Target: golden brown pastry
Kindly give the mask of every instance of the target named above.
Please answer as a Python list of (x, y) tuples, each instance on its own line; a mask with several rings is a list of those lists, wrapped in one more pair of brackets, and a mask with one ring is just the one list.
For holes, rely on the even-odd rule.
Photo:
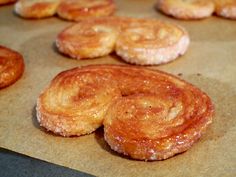
[(236, 19), (236, 0), (214, 0), (215, 2), (216, 7), (215, 11), (217, 15), (225, 18)]
[(99, 57), (106, 55), (114, 51), (123, 59), (127, 62), (142, 65), (153, 65), (166, 63), (175, 59), (179, 56), (185, 53), (189, 45), (189, 37), (187, 33), (183, 28), (173, 24), (161, 22), (157, 20), (115, 17), (106, 17), (102, 18), (92, 18), (73, 25), (67, 28), (58, 35), (56, 40), (56, 44), (60, 52), (68, 55), (73, 58), (80, 59)]
[(17, 52), (2, 46), (0, 46), (0, 89), (4, 88), (11, 85), (17, 81), (22, 75), (24, 71), (24, 63), (22, 55)]
[(169, 62), (177, 58), (182, 55), (187, 51), (190, 41), (188, 34), (183, 28), (174, 24), (161, 22), (162, 21), (155, 20), (137, 19), (137, 21), (132, 23), (126, 28), (122, 32), (117, 39), (115, 51), (117, 55), (118, 55), (124, 60), (129, 63), (141, 65), (157, 65)]
[(159, 160), (168, 158), (174, 155), (188, 150), (201, 136), (211, 122), (214, 110), (210, 98), (203, 92), (194, 86), (172, 75), (163, 72), (146, 69), (141, 67), (110, 65), (97, 65), (71, 69), (63, 72), (57, 75), (46, 89), (40, 95), (37, 102), (37, 117), (40, 124), (48, 130), (63, 136), (70, 136), (87, 134), (104, 124), (105, 139), (113, 150), (135, 159), (146, 160)]
[(85, 19), (91, 17), (100, 17), (112, 15), (115, 11), (115, 2), (114, 4), (113, 0), (62, 0), (57, 10), (58, 16), (64, 19), (69, 20), (77, 21)]
[(117, 87), (116, 86), (116, 82), (109, 78), (108, 72), (105, 71), (99, 67), (87, 67), (83, 68), (77, 68), (65, 71), (59, 74), (53, 79), (51, 83), (42, 93), (39, 98), (37, 102), (37, 117), (40, 125), (44, 127), (48, 130), (60, 135), (65, 136), (78, 136), (91, 133), (92, 132), (102, 125), (102, 124), (107, 108), (113, 100), (120, 95)]
[(49, 17), (53, 16), (56, 12), (58, 6), (60, 2), (60, 0), (19, 0), (15, 5), (15, 12), (19, 15), (24, 18), (30, 18), (37, 19)]
[(202, 0), (157, 0), (156, 7), (159, 10), (165, 14), (168, 15), (172, 16), (178, 19), (190, 20), (195, 19), (202, 19), (211, 16), (214, 11), (214, 4), (212, 1)]
[(116, 18), (108, 17), (103, 18), (95, 19), (94, 18), (78, 23), (67, 28), (60, 33), (57, 37), (56, 41), (56, 45), (61, 53), (68, 55), (73, 58), (79, 59), (92, 58), (99, 57), (107, 55), (113, 51), (115, 47), (115, 43), (117, 39), (119, 31), (118, 31), (116, 26), (114, 26), (115, 21), (117, 21)]

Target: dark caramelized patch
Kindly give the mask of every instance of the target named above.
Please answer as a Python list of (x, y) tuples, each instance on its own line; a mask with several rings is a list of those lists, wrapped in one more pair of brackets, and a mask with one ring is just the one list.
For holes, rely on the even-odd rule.
[(18, 53), (10, 49), (0, 46), (0, 89), (8, 86), (12, 84), (18, 80), (22, 75), (24, 70), (24, 64), (23, 57)]

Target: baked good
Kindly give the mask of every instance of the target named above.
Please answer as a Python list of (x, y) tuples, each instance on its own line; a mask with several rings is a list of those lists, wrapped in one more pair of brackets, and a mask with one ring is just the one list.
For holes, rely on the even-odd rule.
[(197, 19), (202, 19), (211, 16), (214, 11), (214, 4), (212, 1), (200, 0), (157, 0), (156, 7), (157, 9), (167, 15), (169, 15), (178, 19), (190, 20)]
[(107, 111), (104, 121), (104, 133), (105, 139), (111, 148), (115, 151), (131, 158), (141, 160), (163, 160), (185, 151), (189, 149), (201, 136), (205, 131), (208, 125), (212, 122), (212, 118), (214, 110), (211, 100), (207, 95), (192, 85), (169, 74), (158, 71), (153, 71), (141, 68), (130, 67), (113, 67), (119, 70), (116, 75), (122, 96), (112, 102)]
[(59, 73), (52, 81), (48, 87), (42, 92), (37, 101), (37, 117), (40, 124), (48, 130), (63, 136), (78, 136), (90, 133), (100, 126), (104, 125), (104, 133), (105, 139), (112, 149), (120, 153), (135, 159), (144, 160), (162, 160), (187, 150), (199, 139), (211, 122), (214, 110), (213, 105), (209, 97), (203, 92), (194, 86), (172, 75), (160, 71), (147, 69), (142, 67), (111, 65), (96, 65), (76, 68)]
[(24, 63), (22, 55), (17, 52), (3, 46), (0, 46), (0, 89), (4, 88), (11, 85), (17, 81), (22, 75), (24, 71)]
[(64, 19), (69, 20), (78, 21), (91, 17), (100, 17), (112, 15), (115, 11), (115, 2), (114, 4), (113, 0), (62, 0), (57, 10), (57, 12), (58, 16)]
[(157, 65), (166, 63), (176, 59), (177, 58), (182, 55), (187, 51), (190, 41), (188, 34), (185, 29), (175, 24), (167, 23), (156, 20), (137, 19), (136, 22), (131, 23), (128, 27), (124, 29), (117, 39), (116, 44), (116, 49), (115, 47), (116, 54), (120, 56), (124, 60), (129, 63), (141, 65)]
[(38, 99), (37, 104), (37, 118), (41, 126), (45, 127), (48, 130), (60, 135), (65, 136), (78, 136), (91, 133), (92, 132), (102, 125), (103, 120), (108, 106), (109, 106), (113, 99), (119, 96), (119, 89), (115, 86), (117, 82), (113, 82), (109, 75), (103, 75), (105, 74), (110, 74), (103, 69), (99, 67), (86, 67), (82, 68), (76, 68), (66, 71), (60, 73), (54, 78), (50, 84), (41, 94)]
[(169, 23), (165, 23), (157, 20), (147, 19), (142, 19), (119, 17), (104, 17), (100, 18), (91, 18), (71, 26), (62, 31), (57, 37), (56, 41), (56, 45), (60, 52), (73, 58), (80, 59), (99, 57), (106, 55), (114, 51), (126, 62), (141, 65), (155, 65), (169, 62), (184, 54), (188, 48), (190, 40), (187, 32), (180, 26)]
[(113, 21), (106, 17), (105, 18), (93, 19), (86, 20), (71, 26), (62, 31), (57, 37), (56, 41), (56, 45), (60, 52), (69, 56), (76, 59), (80, 59), (100, 57), (106, 55), (110, 53), (114, 50), (116, 39), (117, 41), (118, 33), (116, 26), (112, 26)]
[(15, 5), (15, 12), (20, 16), (24, 18), (30, 18), (37, 19), (49, 17), (53, 16), (56, 12), (56, 10), (60, 2), (60, 0), (19, 0)]
[(215, 9), (215, 13), (219, 16), (226, 18), (232, 19), (236, 19), (236, 0), (214, 0), (216, 8)]

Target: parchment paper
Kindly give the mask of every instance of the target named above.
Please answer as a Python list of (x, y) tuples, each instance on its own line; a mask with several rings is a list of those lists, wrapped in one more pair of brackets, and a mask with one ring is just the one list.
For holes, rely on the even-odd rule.
[(77, 61), (59, 54), (55, 48), (54, 41), (57, 34), (71, 23), (55, 17), (43, 20), (23, 20), (12, 13), (13, 5), (0, 7), (0, 44), (19, 51), (24, 56), (26, 67), (24, 75), (17, 83), (0, 91), (0, 147), (4, 148), (53, 163), (61, 165), (98, 176), (189, 176), (236, 176), (236, 97), (236, 21), (223, 19), (215, 16), (199, 21), (180, 21), (165, 16), (153, 9), (154, 0), (116, 0), (118, 8), (116, 15), (151, 18), (166, 20), (183, 25), (188, 30), (191, 37), (191, 45), (186, 55), (171, 63), (150, 68), (159, 69), (177, 75), (207, 92), (214, 102), (216, 111), (213, 123), (199, 142), (186, 152), (164, 161), (149, 162), (137, 161), (122, 157), (110, 150), (109, 146), (104, 141), (102, 128), (90, 135), (80, 137), (64, 138), (46, 132), (40, 128), (36, 120), (35, 109), (36, 100), (40, 92), (51, 80), (60, 71), (77, 66), (102, 63), (111, 64), (126, 64), (119, 57), (112, 55), (97, 59)]

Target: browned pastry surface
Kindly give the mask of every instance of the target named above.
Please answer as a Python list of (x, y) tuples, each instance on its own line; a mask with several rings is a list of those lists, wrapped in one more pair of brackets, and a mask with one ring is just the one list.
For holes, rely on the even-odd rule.
[(188, 34), (185, 29), (179, 26), (174, 24), (152, 19), (132, 19), (128, 26), (121, 32), (117, 39), (116, 46), (115, 50), (118, 55), (127, 62), (140, 65), (156, 65), (166, 63), (176, 59), (177, 58), (182, 55), (187, 51), (190, 41)]
[(172, 75), (163, 72), (146, 69), (141, 67), (110, 65), (96, 65), (76, 68), (62, 72), (55, 77), (47, 88), (42, 92), (37, 101), (37, 117), (40, 124), (48, 130), (63, 136), (70, 136), (87, 134), (104, 124), (105, 139), (113, 150), (131, 157), (131, 158), (143, 160), (159, 160), (168, 158), (176, 154), (187, 150), (199, 139), (211, 122), (214, 110), (210, 98), (203, 92), (194, 86)]
[(22, 17), (27, 18), (34, 18), (36, 19), (49, 17), (53, 16), (56, 12), (58, 6), (60, 2), (59, 0), (19, 0), (15, 5), (15, 12)]
[(215, 11), (217, 15), (225, 18), (236, 19), (236, 0), (214, 0), (215, 2), (216, 7)]
[(13, 84), (15, 82), (22, 76), (24, 69), (24, 64), (23, 57), (17, 52), (2, 46), (0, 46), (0, 89), (8, 86)]
[(100, 17), (112, 15), (115, 11), (115, 3), (112, 1), (114, 0), (62, 0), (57, 10), (59, 17), (64, 18), (62, 19), (77, 21), (82, 20), (86, 18), (93, 17)]
[(119, 31), (118, 31), (116, 26), (119, 22), (118, 18), (110, 17), (105, 17), (103, 18), (95, 19), (93, 18), (89, 20), (84, 21), (71, 26), (62, 31), (57, 37), (56, 42), (57, 48), (58, 46), (59, 51), (73, 58), (79, 59), (90, 58), (98, 57), (106, 55), (110, 53), (114, 50), (115, 45), (118, 35)]
[(116, 8), (115, 3), (111, 0), (19, 0), (15, 5), (15, 12), (19, 15), (24, 18), (28, 18), (37, 19), (41, 18), (50, 17), (57, 13), (59, 17), (60, 17), (67, 20), (77, 21), (92, 17), (98, 17), (109, 16), (113, 14), (115, 12)]
[(211, 16), (214, 11), (214, 4), (212, 1), (200, 0), (157, 0), (156, 7), (159, 10), (167, 15), (169, 15), (179, 19), (191, 20), (192, 19), (200, 19), (205, 18)]
[(174, 24), (161, 22), (162, 21), (151, 19), (142, 19), (119, 17), (105, 17), (101, 18), (92, 18), (71, 26), (62, 31), (57, 37), (56, 42), (59, 51), (73, 58), (80, 59), (99, 57), (106, 55), (114, 51), (123, 59), (127, 62), (142, 65), (152, 65), (166, 63), (175, 59), (179, 56), (185, 53), (189, 45), (189, 37), (186, 31), (181, 27)]

